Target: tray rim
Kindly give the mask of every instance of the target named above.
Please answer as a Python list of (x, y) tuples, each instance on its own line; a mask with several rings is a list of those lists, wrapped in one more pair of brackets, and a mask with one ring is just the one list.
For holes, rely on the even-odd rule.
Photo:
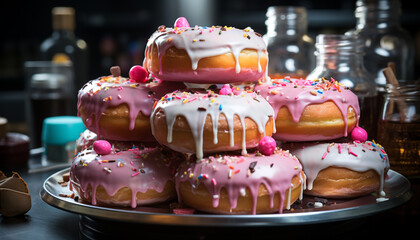
[(127, 209), (123, 209), (95, 206), (78, 202), (58, 196), (50, 191), (48, 185), (55, 178), (69, 171), (71, 168), (65, 168), (49, 176), (44, 182), (40, 191), (40, 196), (43, 201), (52, 206), (65, 211), (103, 219), (127, 222), (153, 224), (180, 226), (247, 227), (287, 226), (315, 224), (322, 223), (343, 221), (373, 215), (399, 206), (409, 201), (413, 194), (409, 180), (402, 175), (389, 169), (388, 175), (392, 178), (396, 178), (400, 181), (405, 181), (405, 187), (398, 196), (389, 199), (385, 201), (358, 206), (338, 209), (331, 209), (302, 212), (278, 214), (235, 215), (201, 214), (187, 214), (161, 213), (134, 211)]

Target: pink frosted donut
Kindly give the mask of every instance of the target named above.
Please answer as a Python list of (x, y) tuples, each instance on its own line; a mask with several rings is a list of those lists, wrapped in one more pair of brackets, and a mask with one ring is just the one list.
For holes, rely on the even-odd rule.
[(307, 177), (307, 189), (305, 193), (311, 195), (325, 197), (340, 198), (355, 197), (368, 194), (374, 192), (378, 192), (384, 196), (383, 188), (389, 165), (388, 155), (380, 145), (369, 141), (363, 142), (356, 141), (352, 143), (293, 143), (282, 146), (288, 149), (301, 161), (305, 173)]
[(137, 206), (158, 203), (172, 199), (176, 196), (175, 185), (173, 179), (173, 175), (179, 158), (168, 151), (160, 148), (151, 148), (140, 150), (136, 148), (123, 151), (119, 151), (115, 149), (109, 155), (102, 155), (96, 154), (92, 149), (86, 149), (78, 154), (72, 164), (70, 175), (70, 189), (84, 201), (94, 205), (109, 206), (130, 206), (134, 208)]
[(329, 81), (325, 80), (309, 80), (285, 78), (283, 79), (272, 79), (269, 81), (261, 82), (255, 86), (254, 91), (258, 93), (268, 101), (275, 111), (276, 122), (276, 133), (273, 137), (279, 140), (286, 141), (316, 141), (337, 139), (348, 135), (355, 126), (357, 126), (360, 113), (358, 98), (352, 91), (333, 80)]
[(266, 46), (261, 35), (249, 28), (245, 29), (239, 29), (231, 27), (201, 27), (197, 26), (193, 27), (178, 27), (172, 28), (160, 26), (158, 30), (149, 38), (145, 52), (144, 67), (152, 74), (158, 78), (165, 81), (181, 81), (191, 83), (213, 83), (255, 82), (264, 77), (268, 58)]
[(217, 155), (211, 157), (205, 158), (200, 161), (188, 161), (181, 163), (175, 176), (178, 200), (200, 211), (215, 213), (234, 214), (250, 214), (276, 212), (281, 213), (283, 209), (289, 209), (292, 203), (302, 196), (304, 180), (304, 176), (301, 165), (297, 159), (286, 151), (276, 150), (276, 152), (270, 156), (251, 154), (247, 156)]
[(156, 142), (151, 133), (149, 117), (151, 113), (154, 102), (159, 99), (165, 94), (184, 86), (180, 83), (175, 83), (161, 82), (156, 80), (147, 84), (139, 83), (127, 78), (110, 76), (105, 76), (89, 82), (78, 92), (78, 114), (82, 119), (87, 129), (97, 134), (100, 139), (123, 141)]

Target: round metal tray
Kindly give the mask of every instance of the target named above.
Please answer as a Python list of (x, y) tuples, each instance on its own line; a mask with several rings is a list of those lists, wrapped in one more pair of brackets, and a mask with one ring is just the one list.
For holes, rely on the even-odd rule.
[[(380, 198), (375, 194), (365, 196), (357, 198), (341, 200), (335, 199), (319, 199), (307, 196), (304, 196), (303, 201), (297, 205), (293, 205), (291, 210), (285, 210), (283, 214), (238, 215), (221, 215), (201, 213), (187, 214), (174, 214), (170, 208), (169, 203), (156, 206), (131, 208), (115, 208), (94, 206), (89, 204), (78, 202), (71, 198), (61, 196), (64, 194), (71, 194), (70, 190), (66, 187), (62, 187), (58, 182), (62, 180), (62, 174), (69, 172), (69, 169), (64, 169), (52, 175), (46, 179), (40, 192), (41, 197), (46, 203), (63, 210), (79, 214), (103, 219), (136, 223), (157, 224), (185, 226), (228, 226), (245, 227), (250, 226), (254, 227), (306, 225), (307, 224), (324, 223), (348, 220), (372, 215), (398, 206), (407, 202), (412, 196), (411, 186), (409, 181), (402, 175), (394, 171), (390, 170), (384, 186), (384, 190), (386, 194), (385, 198)], [(314, 207), (313, 203), (319, 201), (323, 201), (323, 207)]]

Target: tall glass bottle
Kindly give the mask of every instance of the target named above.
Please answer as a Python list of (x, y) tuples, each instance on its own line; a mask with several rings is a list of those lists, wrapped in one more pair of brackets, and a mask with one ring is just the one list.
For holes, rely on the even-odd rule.
[(266, 15), (267, 17), (266, 23), (267, 29), (267, 33), (263, 36), (269, 53), (268, 74), (272, 77), (282, 77), (287, 76), (303, 78), (312, 70), (315, 65), (315, 58), (313, 54), (314, 50), (314, 40), (307, 35), (307, 15), (305, 7), (287, 7), (273, 6), (268, 8)]
[(40, 47), (41, 60), (52, 61), (56, 63), (71, 61), (74, 69), (74, 85), (77, 91), (89, 80), (88, 71), (89, 68), (88, 63), (88, 49), (85, 41), (76, 37), (74, 32), (75, 28), (75, 9), (68, 7), (57, 7), (52, 9), (52, 22), (53, 32), (51, 37), (43, 41)]
[(398, 80), (413, 80), (415, 51), (413, 39), (408, 32), (400, 26), (401, 5), (399, 0), (357, 0), (356, 5), (355, 15), (357, 19), (357, 23), (356, 28), (347, 32), (346, 35), (355, 35), (363, 40), (364, 48), (364, 63), (366, 68), (373, 76), (377, 85), (379, 93), (385, 92), (386, 79), (382, 72), (383, 68), (387, 67), (388, 62), (395, 62), (395, 74)]
[(352, 36), (329, 34), (319, 34), (316, 39), (316, 51), (315, 53), (317, 61), (315, 69), (307, 76), (307, 79), (318, 79), (323, 77), (327, 79), (333, 78), (346, 87), (350, 88), (358, 97), (361, 111), (359, 122), (359, 126), (363, 127), (368, 133), (370, 139), (374, 139), (376, 135), (376, 129), (377, 123), (376, 119), (377, 113), (376, 98), (377, 94), (376, 85), (372, 77), (365, 68), (363, 62), (362, 42), (356, 36)]

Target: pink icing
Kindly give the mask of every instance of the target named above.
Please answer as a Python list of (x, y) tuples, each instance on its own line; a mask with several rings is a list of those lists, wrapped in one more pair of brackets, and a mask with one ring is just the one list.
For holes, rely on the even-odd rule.
[(129, 77), (134, 80), (138, 83), (145, 83), (148, 79), (148, 73), (142, 66), (136, 65), (132, 67), (129, 72)]
[(358, 141), (363, 142), (367, 141), (368, 137), (368, 134), (365, 129), (364, 129), (360, 127), (356, 127), (352, 130), (351, 137), (353, 141)]
[[(146, 56), (144, 64), (145, 68), (152, 61), (151, 48), (153, 44), (156, 44), (158, 50), (159, 72), (152, 72), (157, 78), (168, 81), (180, 81), (194, 83), (235, 83), (233, 82), (257, 81), (265, 76), (265, 69), (262, 68), (259, 60), (258, 63), (258, 71), (242, 67), (239, 62), (239, 55), (242, 50), (247, 49), (252, 49), (256, 50), (260, 61), (262, 55), (266, 55), (266, 46), (260, 34), (255, 32), (249, 28), (243, 30), (230, 27), (201, 27), (197, 26), (192, 28), (180, 27), (170, 28), (160, 27), (149, 39), (146, 48), (145, 54)], [(169, 72), (162, 69), (162, 57), (170, 47), (175, 47), (178, 49), (184, 49), (190, 57), (192, 64), (191, 71), (175, 72)], [(232, 53), (236, 63), (235, 68), (213, 68), (209, 69), (203, 68), (198, 68), (199, 59), (231, 53)]]
[(70, 174), (71, 184), (79, 186), (83, 192), (85, 197), (89, 198), (87, 189), (90, 185), (92, 189), (92, 204), (97, 205), (96, 194), (96, 188), (101, 185), (104, 188), (108, 195), (113, 196), (120, 188), (127, 187), (132, 191), (132, 198), (130, 202), (120, 202), (111, 204), (129, 206), (134, 208), (138, 205), (142, 205), (157, 202), (162, 202), (169, 199), (142, 200), (135, 198), (138, 192), (144, 193), (148, 190), (151, 189), (161, 193), (168, 181), (172, 181), (175, 160), (171, 155), (166, 156), (160, 148), (153, 148), (141, 150), (134, 148), (126, 151), (113, 152), (107, 155), (99, 155), (88, 149), (83, 151), (78, 154), (72, 164)]
[(276, 143), (275, 139), (269, 136), (264, 136), (260, 141), (258, 145), (258, 151), (263, 154), (269, 156), (273, 154), (274, 152), (276, 147)]
[(93, 143), (93, 148), (96, 153), (100, 155), (106, 155), (111, 153), (111, 145), (108, 141), (104, 140), (98, 140)]
[[(135, 120), (140, 112), (146, 116), (150, 116), (155, 101), (159, 99), (167, 93), (183, 87), (185, 86), (181, 83), (171, 82), (161, 82), (157, 80), (147, 84), (135, 83), (131, 82), (128, 78), (107, 76), (105, 76), (88, 82), (78, 93), (78, 110), (80, 111), (80, 107), (83, 107), (88, 116), (84, 122), (87, 129), (97, 134), (101, 138), (124, 141), (143, 141), (149, 142), (151, 141), (156, 141), (147, 137), (138, 136), (138, 139), (123, 139), (119, 136), (107, 136), (101, 135), (99, 124), (100, 117), (108, 107), (114, 107), (123, 104), (127, 104), (129, 109), (129, 130), (133, 130), (135, 126)], [(95, 121), (92, 121), (92, 116), (95, 115)], [(77, 114), (80, 116), (80, 112)]]
[[(189, 181), (194, 188), (203, 183), (212, 197), (213, 196), (212, 202), (213, 208), (218, 208), (220, 192), (222, 188), (226, 189), (229, 199), (231, 209), (236, 209), (238, 197), (243, 195), (247, 188), (250, 190), (253, 203), (253, 208), (249, 210), (252, 214), (256, 214), (258, 191), (260, 184), (264, 184), (268, 191), (270, 198), (270, 202), (271, 208), (274, 204), (273, 201), (275, 193), (280, 193), (279, 212), (280, 214), (282, 211), (285, 193), (291, 186), (291, 179), (302, 171), (302, 167), (298, 160), (286, 151), (279, 150), (274, 154), (269, 156), (250, 154), (246, 157), (242, 156), (227, 156), (209, 157), (196, 162), (186, 162), (182, 163), (175, 178), (178, 194), (178, 200), (182, 202), (182, 197), (179, 193), (179, 186), (180, 182)], [(217, 209), (213, 209), (212, 212), (218, 212)], [(302, 185), (305, 179), (301, 179)], [(287, 206), (290, 207), (290, 201)]]
[(360, 110), (357, 96), (349, 89), (341, 85), (336, 81), (329, 81), (325, 80), (317, 81), (298, 79), (284, 78), (286, 79), (273, 79), (270, 81), (260, 83), (256, 85), (254, 91), (258, 93), (266, 99), (270, 103), (274, 110), (276, 116), (281, 107), (286, 106), (288, 109), (292, 117), (294, 122), (298, 122), (306, 106), (310, 104), (317, 104), (329, 101), (333, 101), (341, 112), (345, 125), (342, 134), (335, 136), (316, 136), (318, 135), (297, 136), (289, 134), (279, 133), (273, 136), (277, 139), (287, 141), (311, 141), (335, 139), (348, 135), (347, 130), (348, 123), (347, 120), (347, 115), (348, 107), (352, 106), (356, 113), (358, 120), (360, 116)]

